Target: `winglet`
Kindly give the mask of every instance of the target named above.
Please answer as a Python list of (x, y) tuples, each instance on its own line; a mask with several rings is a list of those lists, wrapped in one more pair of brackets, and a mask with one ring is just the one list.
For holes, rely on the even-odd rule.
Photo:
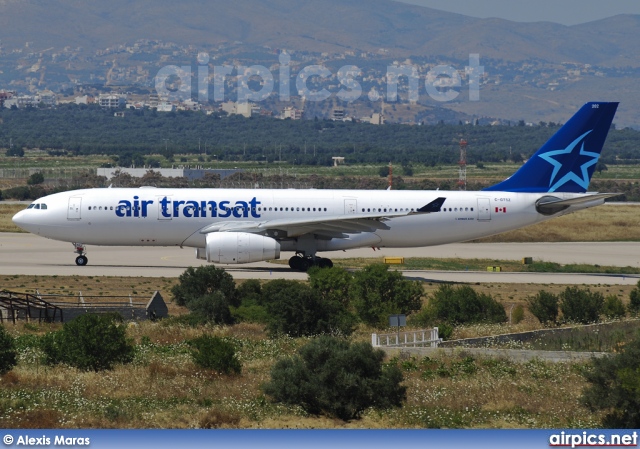
[(593, 174), (618, 105), (618, 102), (591, 102), (586, 104), (540, 148), (514, 175), (502, 182), (483, 190), (489, 191), (526, 192), (535, 193), (560, 192), (585, 193)]
[(419, 213), (429, 213), (440, 212), (441, 208), (446, 200), (446, 198), (442, 197), (440, 197), (435, 200), (429, 203), (416, 211)]

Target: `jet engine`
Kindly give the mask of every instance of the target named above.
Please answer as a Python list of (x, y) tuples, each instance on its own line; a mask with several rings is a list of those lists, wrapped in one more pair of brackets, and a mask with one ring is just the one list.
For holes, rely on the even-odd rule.
[[(205, 259), (209, 262), (227, 264), (239, 264), (263, 261), (271, 259), (278, 259), (280, 256), (280, 243), (272, 238), (254, 234), (237, 232), (217, 232), (206, 235)], [(198, 258), (202, 257), (202, 249), (196, 251)]]

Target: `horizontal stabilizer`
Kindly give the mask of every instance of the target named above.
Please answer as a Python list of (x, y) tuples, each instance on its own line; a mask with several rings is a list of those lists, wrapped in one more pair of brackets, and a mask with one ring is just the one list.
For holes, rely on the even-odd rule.
[(594, 201), (600, 200), (604, 201), (604, 199), (621, 195), (618, 193), (603, 193), (597, 194), (587, 195), (569, 199), (562, 199), (552, 196), (545, 196), (539, 199), (536, 203), (536, 210), (543, 215), (552, 215), (563, 211), (574, 205), (582, 204)]
[(440, 212), (441, 209), (443, 205), (446, 200), (446, 198), (442, 197), (440, 197), (435, 200), (417, 210), (418, 213), (429, 213)]

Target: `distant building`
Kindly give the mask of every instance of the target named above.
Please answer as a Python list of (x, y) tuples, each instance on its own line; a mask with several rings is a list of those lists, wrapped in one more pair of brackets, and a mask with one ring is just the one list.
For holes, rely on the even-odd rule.
[(162, 102), (157, 105), (157, 111), (160, 112), (174, 112), (176, 109), (176, 107), (170, 103)]
[(303, 111), (291, 106), (289, 106), (284, 109), (282, 116), (283, 119), (300, 120), (303, 118)]
[(334, 108), (331, 113), (331, 120), (340, 121), (344, 121), (346, 116), (344, 108), (338, 107), (339, 108)]
[(383, 114), (381, 113), (373, 113), (371, 118), (369, 120), (371, 124), (378, 125), (383, 125), (385, 122), (385, 118)]
[(85, 104), (83, 105), (93, 104), (95, 103), (95, 99), (93, 96), (87, 95), (83, 95), (85, 96), (79, 96), (74, 99), (75, 104), (80, 105)]
[(101, 107), (106, 108), (118, 108), (126, 106), (126, 95), (114, 94), (101, 94), (98, 98), (98, 103)]
[(255, 113), (259, 113), (261, 108), (251, 103), (238, 103), (229, 101), (229, 102), (222, 103), (221, 107), (222, 111), (230, 115), (242, 115), (247, 118), (249, 118)]

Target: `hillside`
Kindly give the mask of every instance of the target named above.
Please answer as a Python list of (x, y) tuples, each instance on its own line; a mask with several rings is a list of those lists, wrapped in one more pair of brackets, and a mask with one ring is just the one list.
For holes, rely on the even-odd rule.
[(571, 61), (608, 66), (640, 66), (640, 55), (634, 48), (640, 37), (640, 16), (623, 15), (583, 25), (567, 26), (550, 23), (517, 23), (499, 19), (478, 19), (387, 0), (240, 0), (234, 2), (191, 0), (173, 2), (166, 0), (109, 1), (81, 0), (0, 0), (0, 27), (3, 31), (2, 44), (5, 50), (23, 48), (28, 41), (29, 48), (38, 51), (51, 48), (80, 47), (89, 52), (142, 39), (153, 39), (206, 48), (225, 42), (236, 42), (297, 50), (318, 51), (343, 51), (347, 49), (371, 51), (388, 50), (390, 55), (404, 56), (429, 54), (466, 59), (469, 53), (479, 53), (485, 58), (496, 58), (509, 61), (538, 60), (553, 62)]

